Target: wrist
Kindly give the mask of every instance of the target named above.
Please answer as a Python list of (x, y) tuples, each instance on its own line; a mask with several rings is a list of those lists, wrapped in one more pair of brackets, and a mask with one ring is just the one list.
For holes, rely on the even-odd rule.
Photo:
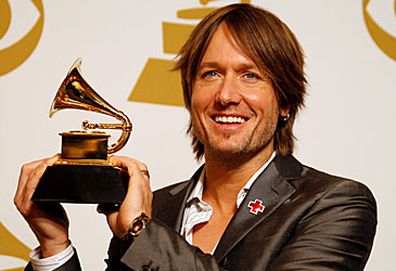
[(43, 270), (41, 271), (50, 270), (59, 270), (59, 268), (71, 259), (75, 253), (75, 251), (71, 244), (70, 244), (66, 249), (58, 254), (55, 255), (50, 257), (44, 258), (41, 257), (41, 247), (36, 248), (29, 254), (30, 262), (33, 268), (33, 270)]
[(71, 242), (68, 240), (64, 241), (66, 242), (48, 243), (40, 244), (41, 253), (40, 258), (47, 258), (55, 255), (65, 250), (70, 246)]

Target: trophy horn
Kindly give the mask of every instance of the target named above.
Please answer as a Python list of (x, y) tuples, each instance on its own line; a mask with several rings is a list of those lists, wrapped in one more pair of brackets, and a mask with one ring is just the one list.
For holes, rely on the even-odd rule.
[(121, 121), (121, 123), (91, 123), (87, 121), (82, 121), (82, 127), (84, 130), (95, 129), (120, 129), (122, 132), (118, 140), (110, 146), (108, 147), (107, 152), (109, 154), (113, 153), (121, 149), (125, 145), (129, 138), (132, 130), (132, 124), (128, 117), (123, 112), (116, 109), (107, 102), (97, 93), (93, 89), (86, 81), (81, 74), (80, 68), (82, 60), (78, 58), (73, 65), (61, 85), (54, 99), (50, 109), (49, 116), (51, 117), (58, 111), (64, 109), (76, 109), (90, 111), (111, 116)]

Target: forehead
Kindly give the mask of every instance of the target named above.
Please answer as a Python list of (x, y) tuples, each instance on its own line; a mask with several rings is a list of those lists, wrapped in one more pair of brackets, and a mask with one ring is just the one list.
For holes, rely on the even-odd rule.
[(212, 36), (204, 53), (200, 63), (199, 68), (216, 65), (223, 64), (237, 64), (251, 67), (252, 66), (257, 67), (256, 63), (249, 56), (238, 44), (234, 37), (232, 33), (225, 23), (221, 23), (215, 31)]

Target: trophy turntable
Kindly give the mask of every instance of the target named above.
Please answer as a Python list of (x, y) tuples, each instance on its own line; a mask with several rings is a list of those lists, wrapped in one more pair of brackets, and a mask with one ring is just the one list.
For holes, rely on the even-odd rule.
[[(111, 165), (107, 156), (121, 149), (128, 141), (132, 128), (132, 124), (127, 116), (122, 112), (116, 109), (103, 99), (83, 78), (80, 71), (81, 59), (77, 59), (62, 83), (55, 97), (49, 112), (51, 118), (58, 110), (69, 109), (76, 109), (90, 111), (111, 116), (122, 122), (120, 123), (93, 123), (86, 121), (82, 121), (82, 130), (59, 133), (62, 138), (61, 157), (54, 165), (47, 168), (37, 187), (32, 200), (37, 202), (44, 201), (79, 203), (121, 203), (126, 193), (129, 178), (126, 172)], [(108, 147), (109, 134), (94, 129), (121, 129), (121, 135), (116, 142)]]

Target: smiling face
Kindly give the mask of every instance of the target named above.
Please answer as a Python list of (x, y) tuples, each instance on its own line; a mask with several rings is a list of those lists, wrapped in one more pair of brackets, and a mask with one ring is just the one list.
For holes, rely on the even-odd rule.
[(222, 23), (217, 29), (208, 45), (198, 69), (194, 82), (191, 100), (191, 116), (193, 132), (205, 147), (205, 155), (207, 162), (209, 157), (233, 158), (237, 155), (255, 155), (265, 152), (269, 155), (273, 150), (273, 138), (277, 126), (279, 115), (287, 115), (287, 110), (280, 110), (271, 82), (266, 75), (237, 45), (226, 25)]

